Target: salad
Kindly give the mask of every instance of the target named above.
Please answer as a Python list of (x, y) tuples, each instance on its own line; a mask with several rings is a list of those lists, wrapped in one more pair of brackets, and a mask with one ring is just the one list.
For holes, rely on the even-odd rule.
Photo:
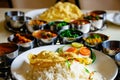
[(84, 44), (76, 42), (74, 42), (68, 45), (63, 46), (57, 49), (57, 51), (60, 55), (61, 56), (67, 59), (68, 61), (68, 62), (72, 60), (75, 60), (83, 64), (87, 65), (91, 64), (96, 60), (96, 56), (95, 56), (94, 52), (91, 52), (93, 51), (89, 48), (85, 46), (84, 45)]

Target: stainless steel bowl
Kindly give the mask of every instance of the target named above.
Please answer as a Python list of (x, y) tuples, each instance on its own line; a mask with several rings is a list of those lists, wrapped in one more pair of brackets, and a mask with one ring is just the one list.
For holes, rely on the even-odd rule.
[(115, 59), (116, 63), (120, 66), (120, 52), (115, 55)]
[(36, 39), (37, 44), (38, 46), (45, 45), (52, 45), (56, 44), (58, 35), (56, 32), (49, 30), (37, 30), (32, 33), (32, 34)]
[(5, 67), (10, 66), (11, 62), (19, 55), (18, 51), (19, 53), (19, 48), (17, 44), (11, 43), (0, 43), (0, 51), (1, 49), (0, 54), (0, 67), (3, 67), (7, 66)]
[(104, 41), (102, 44), (102, 46), (103, 50), (102, 48), (103, 53), (108, 54), (106, 55), (113, 56), (113, 58), (116, 54), (116, 53), (120, 52), (120, 41), (116, 40), (106, 40), (108, 41)]
[(26, 22), (26, 26), (27, 30), (31, 33), (35, 31), (40, 29), (44, 29), (45, 25), (46, 27), (47, 22), (42, 20), (31, 20), (33, 19), (29, 20)]
[(75, 20), (70, 23), (72, 29), (73, 28), (79, 30), (84, 33), (86, 33), (90, 32), (91, 24), (89, 20), (88, 20), (82, 19), (84, 20)]
[(11, 16), (10, 23), (12, 28), (21, 28), (26, 22), (27, 21), (31, 19), (30, 17), (22, 16), (13, 16), (12, 18)]
[(16, 16), (24, 16), (24, 12), (20, 11), (7, 11), (9, 12), (5, 12), (5, 20), (6, 22), (10, 22), (11, 17)]
[(8, 40), (9, 42), (17, 44), (19, 47), (20, 52), (21, 51), (25, 51), (29, 49), (31, 49), (36, 45), (34, 44), (35, 38), (30, 34), (21, 34), (15, 33), (17, 34), (13, 34), (8, 37)]
[(68, 29), (64, 30), (61, 30), (59, 33), (59, 38), (58, 36), (60, 44), (69, 44), (73, 42), (79, 42), (83, 35), (84, 34), (80, 31), (75, 29)]
[(61, 30), (69, 29), (70, 27), (69, 23), (65, 21), (51, 21), (53, 22), (49, 22), (45, 27), (45, 29), (48, 29), (55, 32), (59, 32)]
[(90, 47), (93, 48), (98, 49), (96, 50), (101, 50), (102, 49), (101, 46), (102, 42), (108, 40), (109, 38), (110, 37), (106, 35), (101, 33), (96, 33), (92, 32), (90, 33), (84, 34), (83, 36), (83, 40), (85, 45)]
[(90, 12), (87, 14), (94, 16), (99, 16), (103, 18), (105, 20), (106, 20), (106, 16), (107, 12), (103, 10), (94, 10)]

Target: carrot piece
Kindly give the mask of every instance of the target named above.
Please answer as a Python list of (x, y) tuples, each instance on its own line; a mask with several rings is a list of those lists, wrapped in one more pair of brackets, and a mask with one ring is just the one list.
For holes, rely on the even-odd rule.
[(89, 48), (85, 47), (81, 47), (79, 51), (80, 53), (81, 54), (85, 56), (90, 56), (91, 51), (90, 50)]
[(78, 50), (74, 47), (71, 47), (67, 49), (66, 52), (76, 52)]

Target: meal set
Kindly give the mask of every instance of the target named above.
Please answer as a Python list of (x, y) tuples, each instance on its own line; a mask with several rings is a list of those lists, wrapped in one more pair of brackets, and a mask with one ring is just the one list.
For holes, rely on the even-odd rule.
[[(106, 11), (97, 10), (88, 12), (83, 14), (83, 12), (75, 5), (67, 2), (65, 3), (59, 2), (52, 7), (48, 9), (40, 14), (36, 15), (35, 19), (28, 16), (25, 16), (25, 13), (21, 11), (10, 11), (5, 13), (5, 28), (15, 33), (8, 37), (8, 43), (2, 43), (1, 42), (0, 47), (4, 49), (8, 49), (8, 51), (4, 52), (3, 53), (3, 54), (7, 54), (7, 56), (9, 64), (10, 62), (12, 75), (18, 80), (72, 80), (105, 80), (114, 79), (117, 74), (118, 70), (118, 69), (115, 63), (112, 59), (98, 51), (97, 50), (99, 50), (105, 53), (111, 57), (112, 57), (119, 63), (120, 59), (119, 54), (116, 55), (117, 51), (118, 53), (120, 48), (119, 46), (113, 46), (113, 44), (118, 45), (120, 45), (116, 43), (120, 43), (120, 42), (114, 41), (109, 40), (109, 36), (108, 36), (104, 34), (94, 32), (102, 29), (107, 26), (106, 25), (105, 20), (106, 22)], [(9, 44), (11, 45), (15, 45), (17, 49), (17, 52), (9, 47), (8, 48)], [(98, 67), (95, 66), (102, 66), (104, 64), (106, 64), (103, 68), (102, 72)], [(106, 62), (101, 62), (102, 57), (103, 58), (110, 61)], [(113, 72), (111, 71), (113, 70), (108, 70), (108, 64), (112, 69), (114, 66)], [(108, 71), (107, 76), (103, 71), (102, 73), (103, 70)], [(109, 73), (113, 73), (113, 75), (109, 75), (111, 74)], [(6, 46), (2, 45), (6, 44)], [(13, 61), (12, 63), (9, 61)], [(111, 61), (110, 64), (108, 62)], [(112, 45), (113, 47), (110, 46)]]

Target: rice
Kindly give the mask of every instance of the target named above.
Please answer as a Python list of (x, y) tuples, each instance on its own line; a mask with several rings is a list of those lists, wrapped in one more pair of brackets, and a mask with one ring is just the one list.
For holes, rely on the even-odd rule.
[[(30, 67), (32, 68), (30, 70), (26, 72), (25, 76), (25, 80), (89, 80), (90, 75), (91, 74), (85, 71), (86, 66), (82, 65), (84, 64), (79, 64), (79, 63), (75, 61), (71, 64), (70, 69), (66, 64), (62, 65), (64, 64), (57, 64), (48, 68), (42, 68), (41, 71), (38, 69), (34, 69), (34, 67)], [(94, 75), (92, 77), (93, 79), (91, 80), (105, 80), (102, 75), (98, 72), (94, 72)]]

